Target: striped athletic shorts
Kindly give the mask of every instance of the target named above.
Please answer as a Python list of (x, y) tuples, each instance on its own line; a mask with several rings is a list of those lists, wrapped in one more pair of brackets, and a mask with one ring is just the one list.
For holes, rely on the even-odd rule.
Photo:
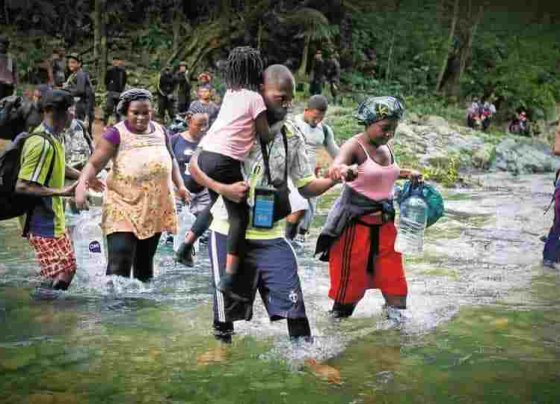
[(369, 224), (361, 220), (347, 226), (339, 238), (332, 245), (329, 254), (329, 268), (331, 284), (329, 297), (339, 303), (345, 304), (356, 303), (362, 299), (368, 289), (380, 289), (382, 293), (395, 296), (407, 296), (407, 286), (402, 259), (402, 255), (394, 250), (394, 245), (397, 233), (393, 221), (382, 224)]
[(39, 263), (41, 276), (48, 278), (55, 278), (62, 273), (74, 273), (76, 270), (76, 260), (71, 240), (67, 233), (60, 237), (56, 238), (50, 238), (34, 235), (30, 233), (28, 239), (36, 254), (36, 257)]

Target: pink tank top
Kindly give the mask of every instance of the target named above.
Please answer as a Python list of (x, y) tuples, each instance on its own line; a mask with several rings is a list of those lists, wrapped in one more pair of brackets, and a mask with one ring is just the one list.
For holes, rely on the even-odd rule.
[(358, 143), (364, 151), (367, 157), (365, 161), (358, 166), (358, 177), (353, 181), (345, 183), (355, 191), (373, 200), (377, 201), (392, 198), (394, 185), (400, 174), (400, 169), (394, 160), (393, 152), (389, 149), (391, 156), (391, 164), (387, 166), (380, 165), (372, 159), (367, 150), (359, 140)]

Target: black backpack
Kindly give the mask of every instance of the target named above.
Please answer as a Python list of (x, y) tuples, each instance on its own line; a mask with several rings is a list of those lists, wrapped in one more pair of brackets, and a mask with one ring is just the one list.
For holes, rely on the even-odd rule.
[(46, 185), (50, 181), (56, 157), (56, 149), (52, 140), (47, 136), (41, 133), (27, 133), (23, 132), (17, 136), (0, 155), (0, 220), (6, 220), (27, 214), (26, 222), (24, 228), (24, 235), (26, 235), (29, 224), (29, 220), (34, 209), (42, 198), (33, 196), (15, 193), (15, 188), (21, 165), (21, 155), (26, 140), (33, 136), (40, 136), (47, 140), (52, 146), (55, 153), (50, 164), (46, 179)]

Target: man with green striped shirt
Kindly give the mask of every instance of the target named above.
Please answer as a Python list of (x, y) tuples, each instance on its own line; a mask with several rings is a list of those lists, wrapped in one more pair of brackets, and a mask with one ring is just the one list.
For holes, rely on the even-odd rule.
[(32, 133), (40, 133), (49, 139), (39, 136), (32, 136), (25, 142), (21, 157), (21, 164), (16, 185), (16, 192), (40, 197), (36, 206), (29, 217), (22, 217), (22, 223), (27, 223), (27, 238), (34, 249), (39, 262), (41, 275), (52, 281), (52, 288), (64, 290), (68, 288), (76, 270), (76, 262), (70, 238), (66, 233), (63, 203), (62, 197), (73, 195), (75, 184), (65, 187), (65, 178), (76, 179), (80, 176), (78, 171), (66, 166), (63, 132), (72, 119), (68, 109), (73, 105), (73, 98), (67, 91), (55, 90), (46, 94), (43, 101), (44, 120)]

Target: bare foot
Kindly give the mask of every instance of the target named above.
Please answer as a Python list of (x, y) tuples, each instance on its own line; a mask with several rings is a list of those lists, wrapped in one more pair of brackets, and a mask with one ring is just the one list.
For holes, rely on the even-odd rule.
[(305, 365), (309, 368), (314, 375), (320, 378), (326, 380), (330, 384), (341, 384), (341, 376), (339, 370), (331, 366), (321, 363), (314, 359), (309, 359), (305, 361)]

